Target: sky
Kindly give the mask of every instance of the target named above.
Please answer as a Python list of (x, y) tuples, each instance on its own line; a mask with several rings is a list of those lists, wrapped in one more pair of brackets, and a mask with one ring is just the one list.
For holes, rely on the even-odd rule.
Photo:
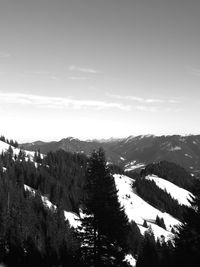
[(23, 142), (41, 140), (45, 141), (56, 140), (69, 136), (73, 136), (82, 139), (118, 137), (125, 137), (130, 135), (151, 134), (159, 135), (176, 134), (199, 134), (200, 112), (200, 0), (55, 0), (1, 0), (0, 5), (0, 120), (1, 126), (0, 133), (10, 138)]

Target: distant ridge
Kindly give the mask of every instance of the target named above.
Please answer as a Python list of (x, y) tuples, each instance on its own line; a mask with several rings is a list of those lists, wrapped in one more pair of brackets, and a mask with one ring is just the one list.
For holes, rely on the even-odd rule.
[(98, 149), (100, 146), (103, 147), (106, 153), (108, 162), (111, 162), (119, 165), (130, 171), (143, 168), (147, 164), (164, 160), (170, 161), (178, 164), (185, 168), (194, 175), (200, 175), (200, 135), (166, 135), (158, 136), (147, 134), (149, 135), (130, 136), (126, 138), (117, 138), (86, 140), (85, 141), (72, 137), (63, 138), (62, 140), (58, 141), (46, 142), (38, 141), (31, 143), (20, 144), (20, 146), (27, 150), (33, 151), (38, 150), (45, 154), (51, 151), (55, 151), (61, 149), (72, 152), (79, 153), (84, 153), (88, 156), (94, 149)]

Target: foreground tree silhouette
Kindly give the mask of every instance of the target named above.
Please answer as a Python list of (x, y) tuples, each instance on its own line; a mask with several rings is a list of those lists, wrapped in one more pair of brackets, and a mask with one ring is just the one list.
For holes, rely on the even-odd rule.
[(106, 164), (104, 151), (101, 148), (97, 151), (93, 152), (89, 160), (87, 171), (87, 176), (86, 191), (87, 195), (85, 200), (83, 213), (82, 224), (83, 227), (81, 237), (82, 235), (82, 255), (89, 266), (127, 266), (123, 260), (125, 255), (126, 239), (128, 228), (128, 220), (118, 201), (117, 193), (114, 180)]
[(180, 227), (179, 227), (177, 235), (175, 239), (175, 245), (174, 262), (174, 266), (180, 266), (184, 267), (186, 266), (195, 267), (200, 265), (200, 209), (200, 182), (198, 179), (195, 183), (195, 190), (194, 194), (195, 196), (191, 203), (192, 207), (193, 208), (188, 210), (184, 217), (184, 221), (185, 223)]
[(145, 232), (144, 239), (142, 244), (140, 253), (139, 254), (137, 262), (136, 267), (149, 267), (149, 266), (153, 267), (157, 267), (158, 265), (158, 257), (156, 249), (156, 244), (154, 235), (151, 228), (150, 228), (146, 231)]

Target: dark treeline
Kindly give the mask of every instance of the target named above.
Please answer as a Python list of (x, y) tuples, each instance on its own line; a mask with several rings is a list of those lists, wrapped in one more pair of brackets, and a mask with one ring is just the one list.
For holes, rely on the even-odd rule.
[[(40, 167), (43, 172), (47, 174), (46, 185), (46, 191), (44, 191), (52, 202), (58, 205), (62, 204), (67, 210), (71, 211), (78, 212), (78, 208), (80, 203), (80, 201), (83, 197), (84, 192), (83, 188), (85, 183), (85, 175), (88, 159), (85, 155), (81, 154), (73, 153), (66, 152), (62, 150), (60, 150), (54, 153), (48, 153), (43, 162), (44, 166)], [(52, 183), (49, 184), (51, 185), (48, 189), (49, 181), (48, 177), (51, 177)], [(41, 183), (40, 181), (40, 186), (42, 186)], [(43, 180), (43, 177), (40, 178)]]
[(172, 263), (173, 259), (172, 261), (173, 249), (174, 249), (173, 245), (171, 241), (165, 242), (164, 238), (156, 241), (153, 233), (151, 229), (151, 228), (146, 231), (144, 235), (143, 242), (142, 242), (139, 254), (137, 261), (136, 267), (150, 267), (148, 266), (155, 267), (170, 267)]
[(171, 195), (165, 191), (164, 191), (158, 187), (154, 181), (148, 180), (142, 177), (139, 177), (133, 185), (136, 189), (139, 196), (156, 208), (162, 211), (163, 212), (167, 212), (175, 217), (181, 221), (183, 221), (183, 214), (187, 211), (188, 207), (179, 204), (178, 201), (171, 197)]
[(15, 140), (15, 141), (11, 139), (11, 140), (5, 138), (5, 136), (1, 135), (0, 137), (0, 141), (2, 141), (16, 148), (20, 147), (19, 146), (18, 142)]
[[(23, 177), (23, 170), (20, 174), (19, 170), (23, 168), (23, 161), (21, 164), (21, 168), (19, 168), (19, 162), (15, 162), (11, 160), (10, 165), (6, 164), (7, 170), (1, 168), (0, 175), (0, 262), (4, 262), (8, 266), (29, 266), (33, 267), (38, 266), (75, 266), (80, 263), (78, 258), (77, 258), (80, 245), (75, 235), (74, 231), (70, 229), (69, 225), (64, 219), (64, 214), (62, 209), (51, 210), (45, 207), (41, 199), (40, 193), (32, 194), (24, 190)], [(3, 159), (3, 155), (1, 155), (1, 165), (5, 159)], [(6, 159), (8, 155), (5, 154)]]
[(183, 168), (180, 166), (174, 163), (166, 161), (160, 161), (162, 162), (154, 163), (147, 165), (145, 169), (141, 171), (142, 176), (144, 176), (154, 174), (171, 182), (177, 185), (190, 191), (194, 190), (193, 189), (193, 184), (195, 179)]
[(34, 162), (30, 160), (30, 158), (25, 157), (25, 154), (22, 150), (17, 157), (13, 155), (13, 151), (9, 147), (8, 153), (1, 155), (1, 163), (7, 170), (5, 174), (8, 176), (8, 179), (15, 179), (19, 180), (21, 184), (25, 184), (39, 191), (44, 195), (48, 197), (50, 201), (59, 206), (63, 207), (67, 210), (77, 212), (77, 208), (83, 193), (83, 187), (85, 180), (85, 172), (87, 161), (86, 155), (78, 154), (74, 154), (65, 152), (61, 150), (54, 153), (50, 153), (42, 160), (39, 152), (35, 153), (35, 157)]

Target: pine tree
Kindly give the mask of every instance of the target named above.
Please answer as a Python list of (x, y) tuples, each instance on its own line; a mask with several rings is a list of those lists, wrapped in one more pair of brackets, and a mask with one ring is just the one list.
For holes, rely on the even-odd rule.
[(148, 228), (148, 225), (146, 220), (144, 220), (143, 225), (143, 227)]
[(166, 225), (165, 227), (164, 219), (159, 217), (158, 215), (157, 215), (155, 223), (159, 226), (166, 230)]
[(181, 225), (178, 229), (177, 234), (175, 240), (175, 255), (174, 253), (175, 258), (174, 261), (177, 266), (181, 266), (183, 267), (188, 266), (192, 267), (200, 265), (200, 253), (199, 255), (200, 247), (200, 182), (198, 179), (195, 183), (194, 197), (192, 203), (191, 201), (192, 207), (192, 209), (188, 209), (187, 213), (184, 216), (184, 224)]
[(87, 245), (83, 247), (84, 257), (89, 259), (89, 266), (122, 266), (126, 264), (123, 262), (124, 256), (124, 250), (122, 249), (126, 242), (126, 237), (128, 229), (128, 221), (126, 216), (118, 201), (117, 193), (114, 181), (114, 179), (110, 173), (109, 169), (106, 165), (106, 161), (104, 152), (101, 148), (97, 151), (93, 152), (89, 160), (87, 171), (87, 184), (86, 189), (87, 195), (85, 203), (84, 218), (82, 221), (84, 231), (83, 236), (83, 244)]
[(141, 250), (139, 254), (137, 262), (136, 267), (157, 267), (158, 265), (158, 257), (156, 249), (156, 244), (154, 236), (152, 231), (150, 227), (145, 233), (143, 243), (141, 247)]

